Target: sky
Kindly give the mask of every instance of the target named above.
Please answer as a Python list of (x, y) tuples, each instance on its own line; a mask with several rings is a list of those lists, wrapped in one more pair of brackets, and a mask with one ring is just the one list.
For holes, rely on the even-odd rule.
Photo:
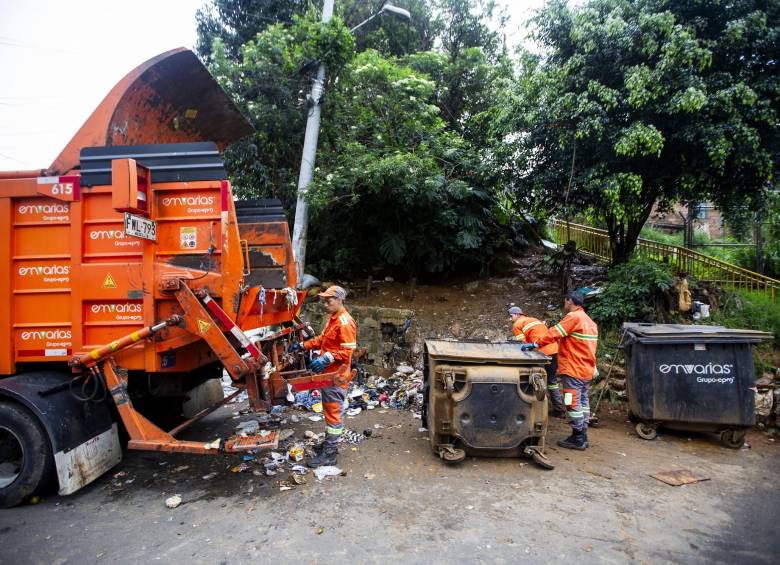
[[(160, 53), (178, 47), (193, 48), (196, 40), (195, 12), (206, 0), (0, 0), (0, 113), (0, 171), (47, 168), (112, 87), (127, 73), (144, 61)], [(511, 46), (522, 42), (524, 35), (521, 25), (534, 10), (542, 6), (545, 0), (498, 0), (507, 7), (511, 23), (503, 30)], [(394, 0), (401, 7), (404, 0)]]

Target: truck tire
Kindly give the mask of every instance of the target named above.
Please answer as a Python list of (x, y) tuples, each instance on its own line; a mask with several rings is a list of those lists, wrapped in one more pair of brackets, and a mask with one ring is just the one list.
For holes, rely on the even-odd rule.
[(41, 424), (27, 409), (13, 402), (0, 401), (0, 508), (9, 508), (19, 504), (32, 495), (54, 477), (54, 462), (48, 438)]

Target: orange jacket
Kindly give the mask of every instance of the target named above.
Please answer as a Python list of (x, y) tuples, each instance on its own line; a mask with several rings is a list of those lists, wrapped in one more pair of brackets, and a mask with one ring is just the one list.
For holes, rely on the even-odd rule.
[[(513, 324), (512, 330), (516, 340), (522, 342), (529, 343), (538, 342), (547, 332), (547, 328), (543, 322), (535, 318), (528, 316), (520, 316)], [(557, 342), (553, 342), (543, 347), (540, 347), (540, 351), (546, 355), (551, 356), (557, 354), (559, 349)]]
[(560, 343), (558, 361), (558, 374), (567, 375), (582, 380), (591, 380), (596, 367), (596, 353), (598, 337), (598, 329), (596, 324), (586, 313), (582, 307), (578, 307), (570, 312), (558, 323), (547, 330), (546, 334), (535, 342), (540, 346), (559, 341)]
[(325, 372), (332, 372), (337, 371), (343, 374), (348, 374), (350, 369), (352, 355), (356, 347), (356, 336), (357, 330), (356, 323), (346, 309), (342, 308), (339, 312), (331, 314), (322, 333), (318, 336), (305, 342), (303, 346), (305, 350), (319, 349), (321, 354), (330, 353), (333, 357), (333, 362), (325, 368)]

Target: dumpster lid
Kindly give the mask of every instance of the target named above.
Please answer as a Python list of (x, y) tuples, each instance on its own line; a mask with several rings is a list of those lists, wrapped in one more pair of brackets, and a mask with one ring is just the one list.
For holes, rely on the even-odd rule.
[(549, 363), (550, 358), (536, 350), (526, 351), (521, 351), (518, 342), (495, 342), (473, 341), (443, 340), (426, 340), (425, 344), (429, 355), (438, 360), (446, 359), (488, 363), (493, 362), (522, 365), (541, 365)]
[[(654, 341), (666, 341), (683, 340), (690, 341), (749, 342), (753, 343), (774, 338), (771, 333), (756, 330), (727, 328), (723, 326), (703, 325), (668, 324), (623, 323), (623, 329), (639, 338), (648, 338)], [(640, 339), (641, 342), (647, 339)]]

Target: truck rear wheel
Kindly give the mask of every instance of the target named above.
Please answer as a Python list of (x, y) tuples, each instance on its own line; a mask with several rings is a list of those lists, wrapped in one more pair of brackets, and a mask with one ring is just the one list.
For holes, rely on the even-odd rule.
[(32, 495), (53, 477), (54, 463), (48, 439), (40, 422), (25, 408), (13, 402), (0, 402), (0, 509), (16, 506)]

